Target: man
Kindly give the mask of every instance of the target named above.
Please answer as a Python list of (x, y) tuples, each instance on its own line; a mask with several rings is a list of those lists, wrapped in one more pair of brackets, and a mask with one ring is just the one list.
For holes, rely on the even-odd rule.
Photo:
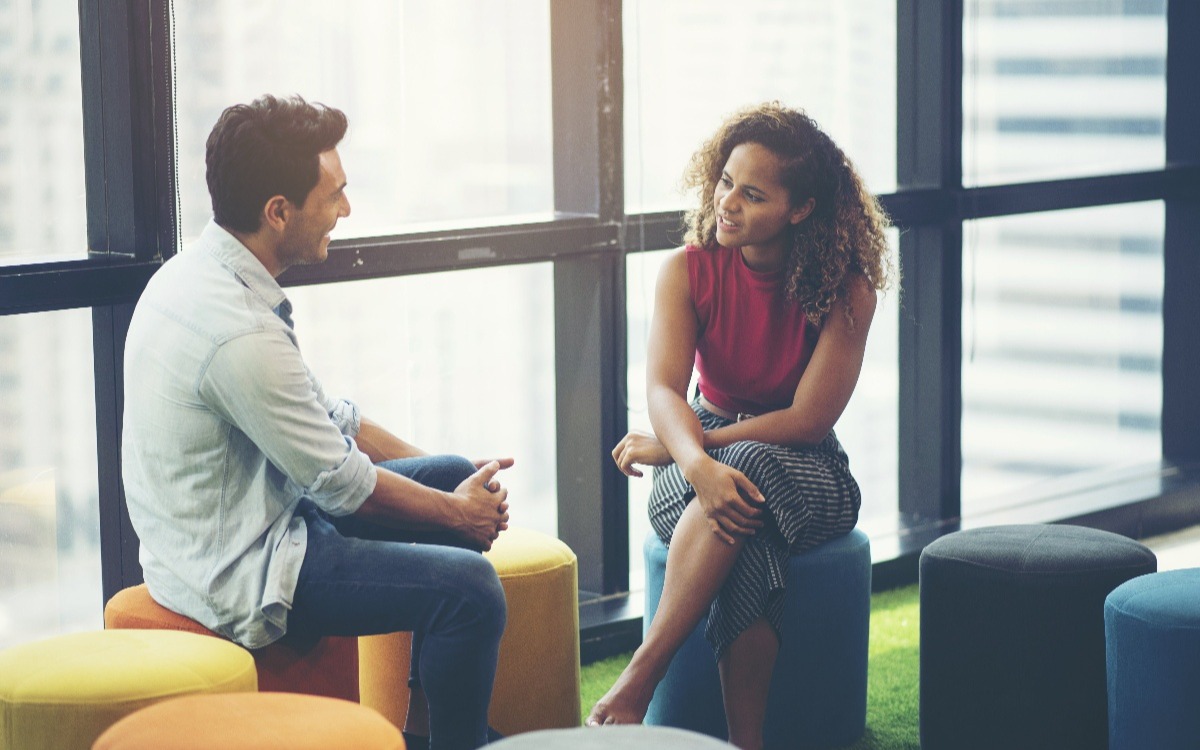
[[(302, 638), (414, 631), (409, 732), (410, 748), (427, 740), (435, 750), (473, 748), (487, 743), (486, 717), (506, 613), (504, 595), (492, 566), (479, 554), (508, 526), (507, 493), (493, 477), (513, 460), (471, 461), (454, 456), (428, 456), (360, 414), (354, 403), (329, 397), (301, 357), (285, 293), (275, 280), (288, 266), (325, 261), (332, 228), (351, 213), (337, 147), (347, 128), (344, 113), (300, 99), (267, 97), (225, 109), (207, 141), (207, 180), (215, 215), (196, 243), (164, 264), (151, 280), (135, 309), (126, 345), (123, 474), (130, 517), (141, 541), (140, 557), (149, 591), (158, 602), (251, 649), (284, 637)], [(433, 534), (441, 544), (407, 543)]]

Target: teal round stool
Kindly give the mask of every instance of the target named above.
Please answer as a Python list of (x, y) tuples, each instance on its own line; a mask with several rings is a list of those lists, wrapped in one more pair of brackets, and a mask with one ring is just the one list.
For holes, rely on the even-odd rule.
[(1200, 746), (1200, 617), (1200, 568), (1143, 574), (1120, 585), (1107, 596), (1104, 604), (1109, 750), (1183, 750)]
[[(856, 528), (848, 534), (790, 558), (783, 633), (769, 694), (763, 737), (767, 748), (826, 748), (851, 744), (863, 734), (866, 720), (867, 666), (871, 581), (871, 559), (869, 537)], [(645, 723), (692, 730), (722, 739), (728, 738), (717, 664), (703, 633), (707, 621), (704, 617), (676, 654), (650, 705)], [(644, 630), (648, 629), (657, 610), (665, 576), (667, 548), (652, 531), (644, 542), (646, 577)]]

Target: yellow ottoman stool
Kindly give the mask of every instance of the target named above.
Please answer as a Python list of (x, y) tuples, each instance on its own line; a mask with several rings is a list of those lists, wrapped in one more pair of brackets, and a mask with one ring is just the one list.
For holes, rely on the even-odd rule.
[(194, 695), (164, 701), (130, 714), (113, 725), (96, 740), (92, 750), (310, 750), (406, 750), (401, 732), (375, 711), (342, 699), (290, 693), (255, 693), (249, 694)]
[[(580, 714), (578, 598), (577, 558), (562, 541), (529, 529), (511, 528), (504, 532), (485, 555), (496, 568), (507, 598), (507, 625), (500, 644), (497, 674), (489, 714), (489, 723), (504, 736), (533, 730), (578, 726)], [(359, 646), (360, 690), (362, 704), (373, 708), (402, 728), (408, 709), (408, 681), (411, 644), (410, 632), (360, 638)]]
[(170, 631), (119, 630), (76, 633), (12, 647), (0, 653), (0, 750), (87, 750), (103, 731), (127, 714), (164, 699), (194, 693), (257, 691), (257, 674), (252, 656), (236, 644), (196, 634)]

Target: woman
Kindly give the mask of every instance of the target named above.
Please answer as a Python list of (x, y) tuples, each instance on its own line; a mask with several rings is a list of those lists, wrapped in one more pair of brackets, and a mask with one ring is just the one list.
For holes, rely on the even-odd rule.
[[(636, 465), (655, 466), (649, 509), (654, 530), (669, 547), (665, 584), (657, 615), (644, 641), (612, 689), (593, 707), (588, 724), (639, 723), (674, 653), (710, 607), (707, 635), (718, 661), (731, 742), (744, 750), (760, 749), (768, 686), (778, 649), (787, 556), (848, 532), (856, 524), (861, 496), (832, 428), (847, 404), (859, 376), (878, 291), (886, 288), (890, 271), (885, 236), (887, 218), (841, 150), (803, 113), (770, 102), (735, 114), (693, 157), (684, 182), (699, 191), (700, 206), (688, 214), (688, 246), (671, 255), (660, 272), (648, 345), (647, 401), (654, 434), (630, 433), (614, 448), (613, 458), (627, 476), (642, 476)], [(694, 364), (699, 374), (698, 395), (689, 405), (686, 392)]]

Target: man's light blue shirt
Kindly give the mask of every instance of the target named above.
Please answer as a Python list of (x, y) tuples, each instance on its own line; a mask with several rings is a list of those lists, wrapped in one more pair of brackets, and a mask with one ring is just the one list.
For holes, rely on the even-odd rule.
[(153, 276), (137, 304), (126, 341), (123, 440), (123, 477), (130, 518), (141, 542), (140, 559), (149, 591), (158, 602), (249, 648), (262, 647), (283, 635), (307, 541), (306, 523), (293, 513), (303, 498), (334, 515), (352, 514), (375, 489), (376, 473), (370, 460), (353, 442), (360, 426), (358, 409), (348, 401), (330, 398), (302, 359), (290, 320), (290, 306), (281, 287), (246, 247), (228, 232), (211, 221), (194, 244), (170, 260)]

